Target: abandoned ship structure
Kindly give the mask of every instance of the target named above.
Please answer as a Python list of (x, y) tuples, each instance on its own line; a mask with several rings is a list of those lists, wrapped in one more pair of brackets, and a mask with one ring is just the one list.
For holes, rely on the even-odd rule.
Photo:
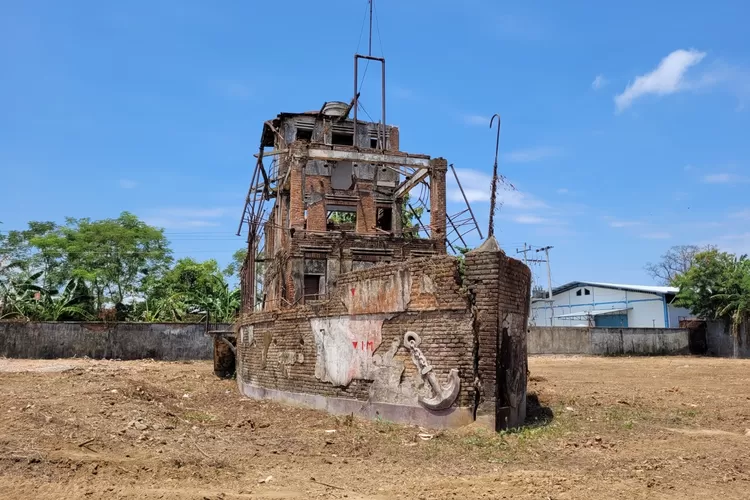
[(447, 252), (476, 226), (470, 206), (454, 215), (447, 214), (445, 181), (450, 167), (445, 159), (400, 151), (398, 127), (357, 119), (357, 96), (351, 103), (327, 102), (317, 112), (283, 113), (263, 124), (257, 160), (240, 228), (248, 227), (248, 254), (242, 272), (242, 313), (236, 324), (236, 372), (239, 389), (246, 396), (309, 406), (338, 414), (351, 414), (440, 427), (461, 425), (479, 420), (496, 429), (523, 424), (526, 400), (526, 328), (529, 305), (530, 271), (521, 262), (507, 257), (492, 237), (466, 255), (463, 263)]

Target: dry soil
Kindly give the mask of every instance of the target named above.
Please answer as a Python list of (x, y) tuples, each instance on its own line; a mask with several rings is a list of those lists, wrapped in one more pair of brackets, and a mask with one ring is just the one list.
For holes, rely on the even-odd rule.
[(254, 499), (327, 498), (370, 499), (532, 498), (536, 499), (669, 498), (750, 498), (750, 361), (683, 357), (639, 358), (537, 357), (530, 359), (530, 390), (554, 415), (551, 421), (511, 433), (494, 434), (475, 427), (440, 432), (383, 422), (331, 416), (324, 413), (241, 398), (233, 381), (216, 379), (209, 362), (168, 363), (77, 360), (30, 361), (0, 359), (0, 498), (40, 500), (70, 498), (109, 499)]

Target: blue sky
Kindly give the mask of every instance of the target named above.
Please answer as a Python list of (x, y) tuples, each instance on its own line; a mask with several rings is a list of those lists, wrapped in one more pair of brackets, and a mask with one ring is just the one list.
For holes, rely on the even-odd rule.
[[(388, 58), (388, 121), (401, 127), (401, 149), (444, 157), (457, 166), (485, 232), (495, 135), (488, 127), (491, 114), (502, 114), (500, 170), (517, 189), (503, 191), (496, 236), (510, 254), (525, 243), (550, 246), (554, 284), (575, 280), (651, 283), (642, 266), (674, 244), (712, 243), (732, 252), (750, 252), (750, 140), (750, 43), (746, 29), (750, 3), (741, 1), (532, 2), (376, 0), (374, 53)], [(244, 240), (235, 234), (263, 122), (280, 112), (318, 109), (324, 101), (352, 98), (352, 56), (358, 46), (366, 52), (366, 32), (360, 37), (366, 0), (261, 2), (239, 1), (137, 1), (123, 2), (26, 0), (0, 3), (0, 229), (21, 229), (28, 220), (63, 220), (64, 216), (106, 218), (127, 210), (167, 230), (177, 257), (215, 258), (224, 264)], [(379, 73), (370, 69), (363, 87), (363, 103), (377, 120)], [(454, 186), (449, 186), (452, 211), (459, 210)], [(543, 282), (546, 271), (535, 265), (535, 272)]]

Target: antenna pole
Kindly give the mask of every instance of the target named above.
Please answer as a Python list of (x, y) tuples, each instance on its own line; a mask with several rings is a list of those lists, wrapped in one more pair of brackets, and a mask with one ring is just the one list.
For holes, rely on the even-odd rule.
[(372, 33), (373, 11), (373, 0), (369, 0), (369, 36), (368, 55), (372, 57)]
[(499, 139), (501, 124), (501, 119), (499, 113), (492, 116), (490, 124), (491, 129), (493, 126), (494, 120), (497, 116), (498, 125), (494, 163), (493, 168), (493, 175), (491, 183), (491, 190), (490, 209), (489, 220), (488, 237), (492, 237), (494, 234), (494, 217), (496, 209), (496, 202), (498, 178), (498, 159)]

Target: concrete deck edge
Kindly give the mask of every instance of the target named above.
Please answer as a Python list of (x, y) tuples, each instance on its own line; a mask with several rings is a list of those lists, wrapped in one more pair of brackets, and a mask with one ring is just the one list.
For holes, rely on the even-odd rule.
[(239, 390), (244, 396), (254, 399), (264, 399), (326, 411), (335, 415), (345, 415), (352, 414), (362, 417), (373, 419), (378, 418), (395, 423), (419, 425), (432, 428), (442, 428), (459, 427), (473, 422), (473, 409), (469, 407), (455, 407), (439, 411), (432, 411), (419, 407), (332, 397), (320, 395), (285, 391), (257, 386), (242, 380), (238, 372), (237, 380)]

